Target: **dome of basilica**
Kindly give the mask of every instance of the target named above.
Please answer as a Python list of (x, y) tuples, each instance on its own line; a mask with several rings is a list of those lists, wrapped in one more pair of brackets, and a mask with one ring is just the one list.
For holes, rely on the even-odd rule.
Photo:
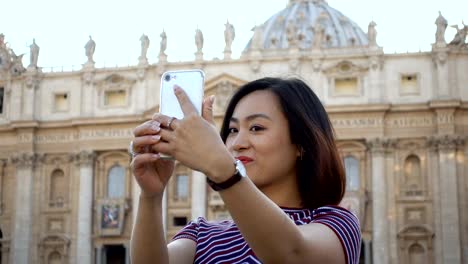
[(254, 35), (247, 45), (245, 51), (253, 49), (286, 49), (295, 46), (301, 49), (322, 48), (339, 48), (357, 46), (368, 46), (368, 35), (354, 22), (337, 10), (329, 6), (325, 0), (290, 0), (288, 6), (284, 9), (271, 17), (263, 24), (254, 28)]

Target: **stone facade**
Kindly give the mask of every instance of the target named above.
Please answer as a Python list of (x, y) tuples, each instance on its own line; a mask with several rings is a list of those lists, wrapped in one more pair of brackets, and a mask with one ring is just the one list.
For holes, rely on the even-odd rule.
[[(128, 261), (128, 246), (138, 200), (139, 188), (130, 173), (127, 149), (134, 127), (148, 119), (158, 110), (160, 78), (165, 70), (200, 68), (206, 73), (205, 95), (216, 95), (215, 113), (216, 123), (220, 125), (227, 102), (234, 91), (248, 81), (265, 76), (300, 77), (312, 87), (325, 105), (332, 121), (348, 175), (348, 190), (342, 203), (359, 217), (363, 235), (361, 251), (362, 263), (468, 263), (468, 85), (468, 48), (464, 45), (447, 44), (439, 38), (432, 51), (402, 54), (385, 54), (376, 44), (325, 46), (304, 49), (293, 45), (271, 48), (264, 45), (266, 35), (257, 35), (253, 46), (247, 48), (239, 59), (203, 60), (201, 48), (195, 61), (170, 63), (163, 49), (158, 62), (150, 65), (143, 50), (139, 65), (122, 68), (96, 68), (88, 62), (80, 71), (43, 73), (40, 67), (21, 68), (1, 40), (0, 50), (3, 62), (0, 69), (0, 199), (1, 263), (112, 263), (116, 260)], [(164, 207), (165, 223), (168, 239), (188, 221), (199, 216), (214, 220), (230, 218), (218, 194), (207, 188), (204, 175), (177, 164), (175, 172), (167, 188)], [(290, 1), (289, 8), (301, 2), (324, 5), (324, 1)], [(254, 34), (263, 34), (260, 27)]]

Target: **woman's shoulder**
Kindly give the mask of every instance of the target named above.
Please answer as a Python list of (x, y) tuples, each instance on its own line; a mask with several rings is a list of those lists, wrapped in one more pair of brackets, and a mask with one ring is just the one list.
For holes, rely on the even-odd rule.
[(312, 215), (315, 217), (319, 217), (325, 215), (335, 215), (339, 216), (355, 218), (357, 221), (357, 216), (353, 213), (347, 209), (337, 205), (329, 205), (320, 207), (317, 208), (312, 210)]

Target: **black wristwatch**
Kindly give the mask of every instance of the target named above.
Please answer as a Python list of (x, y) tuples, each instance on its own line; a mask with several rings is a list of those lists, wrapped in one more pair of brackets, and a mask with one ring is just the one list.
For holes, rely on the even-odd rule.
[(219, 183), (217, 183), (213, 181), (207, 177), (207, 182), (211, 187), (213, 190), (218, 191), (225, 190), (229, 188), (238, 182), (243, 178), (246, 177), (246, 172), (245, 168), (243, 164), (240, 160), (236, 160), (234, 164), (236, 169), (236, 172), (228, 179), (223, 182)]

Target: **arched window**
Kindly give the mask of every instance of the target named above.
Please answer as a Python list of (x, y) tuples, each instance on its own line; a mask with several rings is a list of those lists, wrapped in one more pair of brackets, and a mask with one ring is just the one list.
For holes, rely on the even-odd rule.
[(62, 263), (62, 257), (60, 253), (56, 251), (55, 251), (51, 253), (50, 253), (48, 257), (48, 263), (53, 264), (58, 264)]
[(66, 190), (65, 177), (64, 173), (61, 169), (57, 169), (52, 172), (50, 186), (50, 195), (49, 197), (50, 201), (50, 205), (53, 207), (62, 207), (64, 202)]
[(420, 160), (416, 155), (411, 155), (406, 158), (404, 168), (404, 183), (406, 188), (414, 190), (421, 190), (422, 188), (421, 164)]
[(347, 190), (351, 191), (355, 191), (359, 190), (360, 184), (360, 175), (359, 160), (352, 156), (348, 156), (344, 158), (344, 162), (346, 174)]
[(424, 248), (420, 245), (418, 244), (414, 244), (410, 246), (409, 251), (409, 256), (410, 262), (408, 263), (417, 264), (422, 264), (427, 263), (426, 261), (425, 252)]
[(121, 198), (125, 196), (125, 170), (122, 166), (118, 165), (114, 165), (109, 171), (108, 178), (108, 197), (111, 198)]

